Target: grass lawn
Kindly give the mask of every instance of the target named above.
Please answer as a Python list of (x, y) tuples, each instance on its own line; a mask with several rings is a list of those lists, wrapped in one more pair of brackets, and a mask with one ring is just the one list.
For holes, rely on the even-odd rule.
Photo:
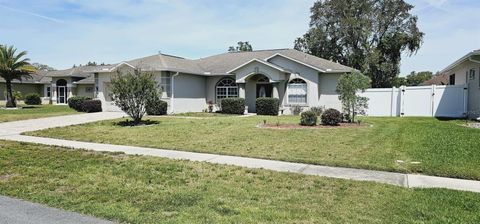
[(480, 223), (480, 194), (456, 191), (435, 189), (421, 189), (415, 190), (369, 182), (359, 182), (235, 167), (196, 162), (178, 161), (152, 157), (128, 156), (121, 154), (106, 154), (14, 142), (0, 141), (0, 194), (46, 204), (52, 206), (121, 222), (134, 223), (327, 223)]
[(65, 105), (50, 105), (37, 105), (33, 106), (29, 105), (19, 105), (18, 109), (8, 109), (0, 108), (0, 122), (4, 122), (20, 120), (32, 119), (45, 117), (58, 116), (71, 114), (78, 113), (72, 109)]
[(188, 117), (226, 117), (239, 116), (241, 115), (231, 114), (214, 113), (196, 112), (185, 112), (187, 113), (183, 113), (173, 114), (173, 116)]
[[(242, 118), (234, 117), (220, 117), (205, 119), (151, 118), (160, 121), (159, 125), (132, 128), (115, 126), (113, 121), (107, 121), (27, 133), (32, 135), (94, 142), (151, 147), (254, 157), (337, 166), (364, 168), (380, 170), (422, 173), (433, 175), (475, 179), (480, 180), (480, 130), (463, 127), (461, 121), (442, 121), (432, 118), (362, 118), (374, 127), (354, 128), (337, 128), (282, 130), (257, 128), (256, 125), (265, 121), (271, 124), (282, 123), (298, 123), (300, 118), (292, 116), (270, 117), (255, 116)], [(402, 159), (405, 163), (396, 163)], [(414, 165), (410, 162), (421, 162)]]

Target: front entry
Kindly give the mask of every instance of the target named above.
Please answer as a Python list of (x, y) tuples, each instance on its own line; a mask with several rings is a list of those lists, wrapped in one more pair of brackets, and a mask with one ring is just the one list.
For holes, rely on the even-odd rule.
[(272, 84), (257, 84), (256, 87), (256, 98), (265, 97), (272, 97), (272, 92), (273, 88)]
[(66, 92), (67, 94), (66, 87), (67, 86), (59, 86), (58, 89), (58, 96), (57, 103), (60, 104), (65, 104), (66, 102), (66, 97), (67, 99)]
[(67, 81), (64, 79), (60, 79), (56, 81), (57, 88), (56, 89), (56, 100), (57, 104), (66, 104), (67, 102), (68, 91), (67, 88)]

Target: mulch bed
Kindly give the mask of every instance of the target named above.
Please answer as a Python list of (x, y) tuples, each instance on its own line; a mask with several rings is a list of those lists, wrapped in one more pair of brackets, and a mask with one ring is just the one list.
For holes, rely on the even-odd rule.
[(134, 120), (130, 120), (126, 119), (128, 120), (118, 122), (114, 122), (113, 121), (114, 125), (125, 127), (143, 127), (155, 125), (159, 124), (160, 122), (157, 121), (145, 120), (140, 121), (140, 123), (136, 124), (132, 121)]
[(304, 126), (297, 124), (261, 124), (256, 127), (262, 128), (275, 129), (321, 129), (342, 128), (364, 128), (372, 126), (367, 124), (347, 123), (340, 123), (339, 125), (335, 126), (324, 125), (308, 126)]

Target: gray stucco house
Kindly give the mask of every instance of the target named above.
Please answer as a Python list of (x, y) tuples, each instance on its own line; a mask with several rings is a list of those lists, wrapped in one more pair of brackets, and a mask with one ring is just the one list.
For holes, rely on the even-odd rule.
[(112, 77), (118, 72), (127, 72), (136, 69), (153, 73), (162, 91), (162, 98), (169, 103), (169, 113), (192, 112), (200, 112), (207, 108), (209, 102), (216, 103), (223, 98), (234, 97), (245, 98), (249, 112), (256, 112), (255, 103), (257, 97), (274, 97), (280, 99), (282, 112), (288, 114), (292, 105), (299, 105), (303, 107), (324, 106), (328, 108), (342, 109), (336, 91), (337, 81), (342, 74), (352, 72), (352, 68), (327, 60), (292, 49), (275, 49), (247, 52), (230, 52), (194, 60), (159, 53), (155, 55), (114, 64), (98, 66), (84, 66), (58, 71), (49, 72), (46, 76), (51, 79), (50, 84), (45, 84), (45, 90), (48, 86), (48, 94), (54, 104), (64, 104), (70, 96), (87, 96), (102, 100), (103, 111), (117, 111), (109, 95), (109, 88)]
[(290, 105), (300, 105), (305, 107), (322, 106), (341, 109), (341, 105), (336, 92), (337, 81), (342, 74), (354, 70), (349, 67), (292, 49), (276, 49), (247, 52), (230, 52), (194, 60), (163, 54), (159, 54), (120, 63), (114, 65), (101, 67), (91, 71), (94, 75), (95, 97), (101, 100), (105, 111), (119, 110), (112, 103), (108, 93), (111, 79), (115, 72), (136, 69), (154, 73), (163, 93), (162, 97), (169, 103), (169, 113), (190, 112), (199, 112), (205, 110), (209, 101), (216, 103), (222, 98), (233, 97), (245, 98), (249, 112), (255, 112), (255, 100), (259, 97), (272, 97), (279, 98), (281, 102), (281, 107), (284, 113), (290, 113)]

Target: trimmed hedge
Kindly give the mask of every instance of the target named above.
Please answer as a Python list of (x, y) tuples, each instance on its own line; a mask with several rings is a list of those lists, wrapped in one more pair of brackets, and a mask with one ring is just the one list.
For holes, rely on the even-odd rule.
[(100, 100), (86, 100), (82, 102), (81, 106), (82, 110), (81, 111), (89, 113), (97, 112), (101, 112), (102, 110), (102, 105)]
[(279, 99), (277, 98), (261, 97), (256, 99), (256, 107), (257, 115), (267, 115), (278, 116), (279, 110)]
[(315, 126), (317, 123), (317, 116), (315, 112), (311, 111), (306, 111), (302, 113), (301, 114), (300, 125), (305, 126)]
[(67, 102), (69, 107), (79, 112), (81, 112), (83, 111), (83, 107), (82, 106), (83, 102), (87, 100), (91, 100), (91, 98), (80, 96), (77, 96), (69, 98)]
[(40, 97), (39, 94), (35, 93), (30, 93), (25, 96), (24, 103), (28, 105), (41, 105), (42, 102)]
[(221, 113), (230, 114), (244, 114), (245, 112), (245, 99), (243, 98), (223, 98), (220, 103), (222, 108)]
[(321, 120), (322, 124), (327, 125), (335, 126), (339, 124), (343, 119), (342, 115), (338, 110), (331, 108), (324, 111), (324, 112), (321, 117)]
[(158, 97), (148, 102), (147, 102), (146, 108), (146, 113), (149, 115), (165, 115), (167, 114), (168, 104), (167, 102), (163, 101)]

